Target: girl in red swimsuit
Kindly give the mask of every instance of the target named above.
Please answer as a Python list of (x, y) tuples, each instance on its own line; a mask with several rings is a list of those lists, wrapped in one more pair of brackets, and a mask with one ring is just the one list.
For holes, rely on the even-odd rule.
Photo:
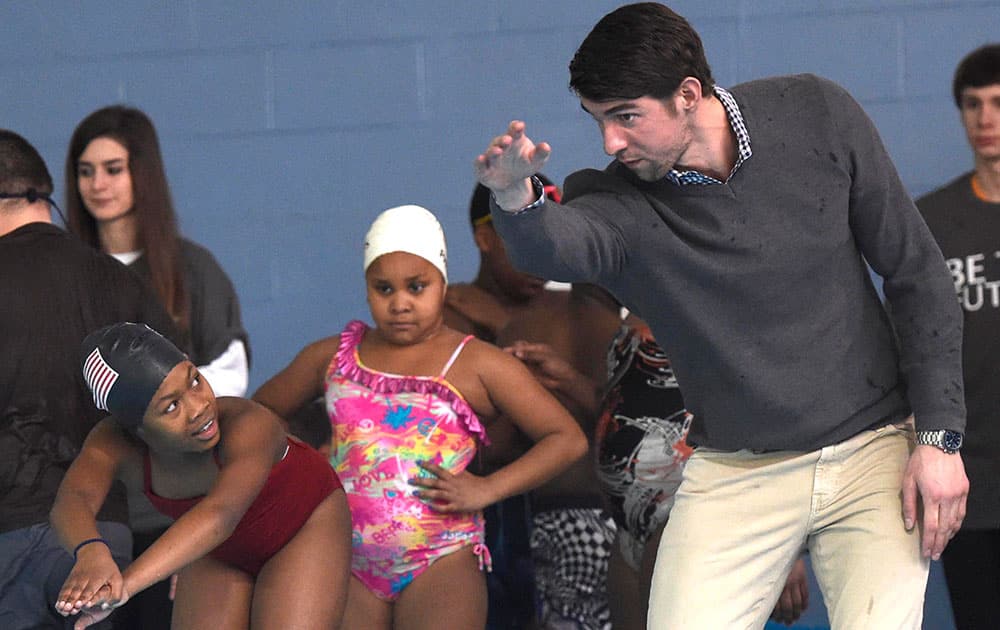
[[(64, 479), (52, 511), (52, 522), (66, 548), (77, 560), (59, 595), (55, 608), (64, 615), (82, 613), (75, 627), (84, 628), (102, 619), (137, 592), (179, 571), (173, 616), (174, 627), (235, 628), (337, 628), (345, 609), (350, 562), (350, 515), (341, 485), (327, 461), (310, 447), (286, 435), (281, 420), (263, 406), (240, 398), (217, 398), (195, 366), (174, 345), (145, 325), (125, 323), (102, 328), (84, 340), (84, 376), (98, 407), (113, 414), (95, 427)], [(153, 545), (121, 573), (96, 531), (95, 515), (115, 479), (144, 489), (154, 506), (177, 520)]]

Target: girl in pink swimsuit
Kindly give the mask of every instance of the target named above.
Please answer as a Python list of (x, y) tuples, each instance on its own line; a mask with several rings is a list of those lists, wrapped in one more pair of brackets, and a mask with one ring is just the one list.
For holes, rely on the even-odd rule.
[[(462, 335), (443, 325), (444, 296), (447, 288), (446, 249), (441, 227), (431, 213), (415, 205), (387, 210), (376, 219), (366, 237), (364, 263), (368, 300), (375, 327), (351, 321), (341, 334), (309, 344), (285, 369), (256, 391), (254, 398), (284, 416), (324, 392), (333, 430), (331, 460), (345, 488), (351, 510), (353, 537), (352, 576), (343, 628), (483, 628), (486, 621), (486, 587), (482, 569), (488, 566), (490, 556), (483, 543), (482, 509), (493, 502), (528, 490), (557, 474), (586, 452), (586, 440), (573, 419), (517, 359), (486, 343)], [(488, 424), (500, 414), (508, 416), (535, 444), (518, 459), (484, 477), (466, 470), (480, 443), (486, 444)]]

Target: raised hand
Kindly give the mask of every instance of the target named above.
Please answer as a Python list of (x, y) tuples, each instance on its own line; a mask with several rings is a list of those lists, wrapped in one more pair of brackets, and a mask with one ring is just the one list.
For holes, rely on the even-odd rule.
[(567, 383), (579, 378), (585, 378), (567, 361), (557, 354), (550, 345), (542, 343), (533, 343), (518, 339), (504, 350), (520, 359), (526, 364), (542, 385), (551, 391), (567, 389)]
[(531, 187), (528, 178), (539, 172), (551, 153), (551, 148), (545, 141), (535, 144), (525, 133), (525, 122), (516, 120), (511, 122), (505, 133), (494, 138), (483, 153), (478, 156), (474, 163), (475, 174), (479, 182), (493, 191), (498, 204), (504, 209), (513, 210), (529, 204), (534, 201)]
[(563, 404), (577, 417), (594, 417), (599, 413), (600, 401), (600, 386), (589, 377), (580, 372), (568, 361), (559, 356), (550, 345), (518, 340), (503, 350), (522, 360), (535, 377), (546, 389), (555, 394)]

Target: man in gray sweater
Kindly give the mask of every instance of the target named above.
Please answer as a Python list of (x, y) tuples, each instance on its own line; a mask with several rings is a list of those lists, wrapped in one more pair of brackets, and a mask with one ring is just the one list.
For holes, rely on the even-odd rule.
[[(477, 178), (493, 191), (493, 216), (515, 266), (556, 280), (599, 283), (650, 324), (668, 354), (694, 420), (689, 439), (695, 446), (660, 546), (651, 590), (649, 628), (763, 627), (798, 552), (808, 547), (834, 628), (920, 628), (929, 557), (937, 559), (962, 522), (968, 485), (960, 453), (965, 421), (961, 366), (962, 320), (942, 255), (903, 187), (870, 119), (844, 89), (810, 74), (756, 81), (726, 90), (714, 85), (699, 37), (686, 20), (661, 4), (645, 3), (623, 7), (602, 18), (581, 45), (570, 65), (571, 86), (597, 123), (612, 163), (604, 171), (583, 170), (567, 178), (563, 205), (547, 201), (530, 175), (540, 170), (552, 148), (528, 139), (523, 121), (514, 121), (475, 161)], [(874, 288), (864, 261), (883, 277), (888, 312)]]

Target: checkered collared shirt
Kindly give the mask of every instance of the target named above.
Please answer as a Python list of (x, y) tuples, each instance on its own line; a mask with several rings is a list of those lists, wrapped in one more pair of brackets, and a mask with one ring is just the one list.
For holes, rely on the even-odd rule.
[[(714, 85), (713, 91), (722, 103), (731, 127), (736, 136), (738, 143), (738, 155), (732, 170), (726, 180), (730, 179), (745, 160), (751, 157), (752, 153), (749, 135), (739, 108), (732, 94), (725, 89)], [(681, 171), (672, 168), (665, 177), (675, 185), (704, 185), (723, 184), (724, 182), (695, 170)]]

